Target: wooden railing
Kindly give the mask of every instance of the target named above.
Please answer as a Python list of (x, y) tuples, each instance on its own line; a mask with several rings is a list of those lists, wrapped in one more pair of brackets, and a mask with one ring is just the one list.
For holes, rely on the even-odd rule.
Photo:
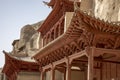
[(64, 33), (64, 15), (54, 24), (56, 25), (52, 25), (54, 26), (45, 34), (47, 35), (44, 35), (43, 40), (43, 46), (44, 46), (50, 42), (54, 40)]

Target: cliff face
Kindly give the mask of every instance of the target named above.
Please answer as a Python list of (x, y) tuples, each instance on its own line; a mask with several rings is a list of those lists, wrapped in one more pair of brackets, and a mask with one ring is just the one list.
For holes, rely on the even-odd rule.
[(114, 22), (119, 21), (120, 21), (120, 0), (94, 0), (94, 4), (95, 4), (94, 8), (94, 12), (95, 16), (100, 18), (101, 19), (102, 19)]
[(85, 11), (90, 14), (93, 15), (98, 18), (103, 19), (106, 21), (115, 22), (120, 21), (120, 0), (81, 0), (81, 5), (80, 9), (83, 11)]
[(27, 25), (25, 26), (21, 29), (20, 38), (19, 40), (14, 40), (13, 44), (11, 45), (13, 45), (13, 49), (12, 53), (14, 56), (21, 57), (31, 57), (32, 56), (38, 51), (39, 47), (39, 39), (40, 35), (39, 37), (39, 32), (37, 32), (37, 30), (41, 25), (43, 21), (30, 25)]

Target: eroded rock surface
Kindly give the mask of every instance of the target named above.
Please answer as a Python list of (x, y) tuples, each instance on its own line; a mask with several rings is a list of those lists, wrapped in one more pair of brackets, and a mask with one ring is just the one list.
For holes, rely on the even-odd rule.
[(96, 17), (100, 17), (98, 18), (102, 19), (114, 22), (119, 21), (120, 21), (120, 0), (94, 0), (95, 5), (94, 9), (94, 13)]
[(40, 34), (37, 30), (41, 25), (43, 22), (43, 21), (30, 25), (26, 25), (21, 29), (20, 38), (21, 39), (15, 40), (14, 39), (12, 46), (13, 44), (13, 49), (12, 53), (14, 56), (23, 58), (26, 57), (31, 57), (32, 56), (38, 51), (39, 47), (39, 36), (40, 38), (39, 34)]

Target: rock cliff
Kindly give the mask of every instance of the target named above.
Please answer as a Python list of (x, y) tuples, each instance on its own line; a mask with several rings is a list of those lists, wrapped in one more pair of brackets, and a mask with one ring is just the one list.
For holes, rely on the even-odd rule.
[(103, 19), (106, 21), (113, 22), (120, 22), (120, 0), (81, 0), (81, 5), (80, 9), (83, 11), (87, 11), (85, 12), (92, 14), (92, 16), (94, 16), (98, 18)]
[(37, 30), (41, 25), (43, 22), (44, 21), (40, 21), (40, 22), (30, 25), (26, 25), (21, 29), (20, 38), (21, 39), (15, 40), (13, 41), (12, 46), (13, 44), (13, 48), (12, 55), (13, 55), (20, 58), (25, 58), (23, 57), (30, 58), (32, 56), (38, 51), (39, 47), (39, 36), (40, 38), (39, 33)]
[(120, 21), (120, 0), (94, 0), (94, 4), (95, 4), (94, 8), (94, 12), (95, 16), (100, 18), (101, 19), (102, 19), (114, 22), (119, 21)]

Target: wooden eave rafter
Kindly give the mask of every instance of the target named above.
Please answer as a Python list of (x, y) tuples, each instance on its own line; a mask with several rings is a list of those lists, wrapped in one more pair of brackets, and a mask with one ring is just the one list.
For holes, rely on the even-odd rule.
[(102, 20), (101, 21), (98, 17), (96, 20), (95, 16), (90, 16), (88, 13), (76, 10), (76, 15), (83, 21), (87, 24), (91, 26), (92, 29), (102, 32), (110, 33), (115, 34), (120, 34), (120, 22), (119, 24), (115, 24), (115, 23)]
[[(4, 51), (3, 52), (5, 55), (5, 64), (3, 68), (2, 73), (5, 73), (7, 75), (8, 79), (12, 74), (20, 72), (21, 71), (35, 72), (38, 72), (39, 71), (39, 67), (37, 63), (35, 62), (29, 62), (21, 60), (19, 60), (16, 58), (15, 58), (8, 53)], [(12, 73), (11, 72), (12, 70)]]
[[(66, 45), (67, 44), (68, 44), (76, 39), (80, 38), (80, 36), (82, 33), (82, 31), (84, 31), (88, 29), (94, 29), (95, 31), (97, 30), (99, 32), (107, 33), (115, 35), (117, 34), (118, 36), (120, 33), (120, 26), (115, 24), (108, 23), (103, 21), (99, 19), (94, 18), (96, 17), (91, 17), (91, 16), (79, 10), (76, 10), (73, 17), (71, 21), (71, 25), (70, 23), (69, 27), (65, 33), (50, 43), (41, 49), (40, 50), (35, 56), (32, 57), (35, 58), (37, 60), (44, 58), (46, 55), (50, 55), (50, 53), (56, 50), (57, 50), (62, 47)], [(82, 23), (86, 23), (84, 24), (88, 25), (90, 26), (84, 26), (84, 28)], [(96, 34), (96, 32), (92, 32), (95, 34)], [(43, 62), (45, 61), (40, 61)]]

